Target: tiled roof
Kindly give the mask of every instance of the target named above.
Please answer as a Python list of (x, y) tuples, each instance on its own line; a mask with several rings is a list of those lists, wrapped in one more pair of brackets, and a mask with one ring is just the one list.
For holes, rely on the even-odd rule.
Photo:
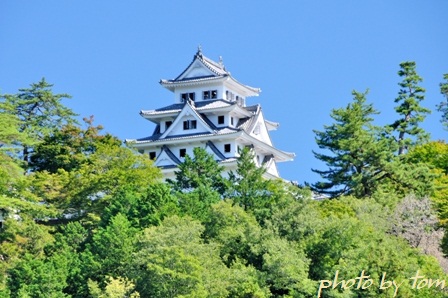
[[(226, 127), (216, 131), (216, 133), (203, 132), (197, 133), (186, 134), (171, 136), (161, 139), (159, 138), (163, 135), (162, 134), (158, 134), (143, 138), (137, 139), (134, 141), (137, 143), (147, 143), (160, 141), (171, 140), (176, 140), (187, 139), (210, 135), (208, 136), (219, 135), (224, 135), (234, 133), (238, 131), (238, 129), (230, 128), (231, 127)], [(130, 142), (133, 140), (126, 140)]]
[(182, 73), (177, 77), (173, 80), (167, 80), (170, 81), (178, 81), (181, 76), (187, 71), (194, 62), (197, 59), (201, 61), (205, 66), (218, 76), (228, 75), (228, 73), (225, 69), (222, 64), (217, 63), (203, 55), (201, 49), (198, 49), (198, 50), (194, 57), (192, 61)]
[(165, 151), (168, 156), (177, 164), (180, 164), (181, 162), (168, 147), (169, 146), (164, 145), (163, 147), (162, 145), (162, 152)]
[(246, 110), (254, 114), (253, 115), (253, 116), (245, 118), (240, 119), (237, 125), (237, 127), (246, 131), (249, 132), (253, 127), (256, 123), (257, 117), (255, 117), (259, 114), (260, 110), (260, 105), (256, 104), (258, 105), (248, 106), (250, 107), (245, 107)]
[[(210, 109), (227, 107), (236, 104), (236, 102), (231, 102), (221, 99), (217, 99), (219, 100), (205, 101), (195, 101), (194, 104), (195, 109), (199, 111)], [(139, 113), (142, 115), (153, 115), (165, 113), (179, 112), (183, 107), (186, 103), (176, 103), (178, 104), (174, 104), (153, 110), (143, 110)]]
[(191, 83), (207, 81), (219, 79), (229, 75), (224, 75), (226, 76), (215, 77), (217, 76), (207, 76), (190, 78), (180, 79), (171, 80), (163, 79), (160, 80), (160, 84), (164, 84), (167, 85), (184, 82), (185, 83)]
[(226, 158), (219, 149), (215, 146), (213, 142), (209, 141), (208, 140), (206, 144), (209, 148), (210, 147), (211, 150), (222, 160), (226, 159)]
[(210, 121), (210, 119), (204, 114), (202, 113), (198, 115), (200, 115), (200, 116), (208, 126), (214, 130), (217, 130), (218, 129), (212, 121)]
[[(226, 80), (230, 78), (233, 81), (237, 84), (246, 88), (248, 92), (252, 96), (257, 95), (262, 91), (258, 88), (252, 87), (242, 84), (232, 77), (230, 73), (225, 68), (222, 61), (216, 62), (208, 58), (203, 55), (201, 50), (199, 49), (195, 55), (192, 61), (184, 70), (181, 74), (174, 79), (170, 79), (168, 80), (164, 79), (160, 80), (160, 84), (161, 84), (172, 91), (174, 90), (175, 86), (186, 84), (206, 82), (212, 80)], [(206, 68), (212, 72), (212, 75), (201, 76), (189, 78), (182, 78), (185, 74), (192, 66), (197, 60)]]

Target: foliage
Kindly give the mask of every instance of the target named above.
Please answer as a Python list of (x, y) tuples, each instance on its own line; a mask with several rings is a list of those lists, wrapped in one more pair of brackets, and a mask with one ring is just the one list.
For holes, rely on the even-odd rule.
[(90, 293), (93, 298), (124, 298), (122, 297), (131, 298), (136, 298), (140, 297), (138, 292), (133, 291), (135, 286), (132, 282), (125, 278), (118, 277), (120, 278), (107, 277), (107, 284), (105, 290), (101, 290), (97, 282), (90, 280), (88, 282)]
[(87, 162), (90, 155), (97, 151), (100, 146), (104, 145), (116, 147), (121, 145), (121, 141), (109, 134), (103, 135), (99, 134), (103, 126), (93, 126), (93, 115), (89, 118), (84, 118), (87, 128), (83, 129), (76, 125), (68, 124), (51, 134), (44, 137), (43, 141), (36, 146), (33, 153), (30, 158), (29, 167), (31, 171), (46, 171), (50, 173), (56, 173), (60, 168), (69, 172), (80, 168), (82, 164)]
[[(414, 275), (416, 271), (431, 278), (448, 279), (435, 259), (424, 254), (431, 254), (434, 242), (423, 244), (427, 239), (434, 239), (439, 230), (427, 199), (420, 199), (421, 195), (430, 193), (440, 218), (445, 213), (442, 187), (446, 187), (447, 160), (446, 143), (436, 142), (412, 147), (407, 154), (396, 156), (397, 144), (386, 132), (371, 124), (371, 118), (376, 112), (365, 100), (365, 93), (354, 92), (354, 101), (345, 108), (332, 111), (336, 122), (319, 135), (334, 151), (331, 157), (337, 166), (347, 171), (334, 186), (349, 189), (336, 199), (312, 200), (311, 190), (278, 180), (264, 180), (264, 169), (255, 166), (253, 153), (247, 148), (241, 151), (237, 169), (226, 180), (213, 157), (203, 150), (195, 149), (193, 157), (186, 157), (174, 181), (162, 183), (159, 172), (148, 158), (122, 146), (117, 137), (101, 133), (101, 127), (92, 125), (93, 118), (87, 119), (87, 127), (82, 128), (68, 120), (62, 124), (56, 121), (52, 129), (33, 135), (23, 128), (21, 120), (5, 110), (6, 101), (1, 103), (0, 124), (5, 122), (5, 130), (0, 135), (4, 140), (0, 152), (0, 297), (292, 297), (315, 297), (321, 279), (332, 280), (337, 269), (341, 279), (355, 278), (363, 269), (378, 283), (382, 273), (386, 271), (388, 279), (400, 281)], [(393, 290), (327, 288), (321, 297), (392, 297)], [(433, 288), (414, 290), (403, 284), (398, 291), (402, 297), (442, 297), (446, 294)], [(18, 167), (23, 164), (13, 150), (29, 146), (26, 176)], [(401, 198), (410, 193), (418, 195), (411, 200)]]
[(344, 108), (332, 110), (331, 116), (335, 121), (334, 125), (324, 126), (324, 131), (314, 131), (319, 148), (330, 151), (331, 155), (313, 152), (316, 158), (326, 163), (328, 170), (312, 170), (328, 181), (313, 184), (312, 188), (316, 191), (335, 197), (346, 194), (352, 194), (358, 197), (371, 196), (385, 177), (387, 164), (393, 159), (393, 144), (390, 139), (379, 135), (380, 128), (372, 125), (372, 116), (378, 113), (371, 104), (366, 104), (366, 93), (353, 92), (353, 101)]
[(168, 181), (172, 186), (175, 191), (187, 191), (201, 187), (208, 188), (221, 194), (224, 192), (226, 186), (221, 174), (224, 168), (215, 162), (213, 155), (209, 154), (205, 149), (197, 147), (193, 149), (193, 157), (191, 157), (187, 154), (184, 159), (184, 162), (179, 165), (179, 170), (175, 172), (176, 177), (175, 181), (170, 180)]
[(209, 154), (205, 149), (197, 147), (193, 149), (194, 157), (186, 155), (183, 163), (179, 165), (179, 171), (175, 171), (176, 180), (166, 180), (172, 187), (178, 199), (180, 212), (185, 215), (204, 221), (208, 216), (211, 204), (215, 203), (219, 201), (227, 186), (222, 175), (223, 167), (219, 165), (214, 159), (213, 155)]
[[(261, 224), (268, 218), (274, 205), (287, 193), (292, 191), (298, 196), (301, 191), (297, 188), (290, 188), (292, 187), (280, 179), (274, 180), (268, 180), (263, 176), (266, 171), (265, 167), (257, 167), (254, 161), (254, 153), (250, 148), (246, 147), (239, 151), (240, 155), (237, 160), (237, 168), (235, 172), (229, 172), (228, 185), (228, 189), (225, 196), (233, 201), (233, 203), (238, 205), (248, 212), (254, 214), (258, 222)], [(306, 191), (302, 193), (305, 195)]]
[(70, 109), (62, 104), (61, 101), (66, 98), (71, 98), (66, 94), (53, 94), (52, 89), (52, 85), (47, 83), (43, 77), (39, 82), (31, 84), (29, 88), (19, 89), (19, 93), (14, 95), (1, 95), (0, 98), (3, 99), (0, 112), (4, 114), (14, 115), (18, 117), (19, 121), (19, 132), (24, 134), (25, 137), (20, 144), (22, 147), (22, 159), (27, 162), (30, 154), (32, 150), (32, 146), (41, 141), (47, 136), (60, 129), (63, 125), (75, 123), (74, 117), (76, 114)]
[(165, 219), (160, 227), (151, 227), (146, 229), (140, 238), (132, 264), (135, 271), (136, 289), (144, 297), (177, 297), (181, 295), (188, 297), (220, 297), (226, 292), (225, 272), (226, 268), (219, 258), (216, 245), (210, 244), (205, 244), (200, 236), (204, 228), (200, 223), (188, 218), (171, 217)]
[(424, 99), (425, 89), (418, 85), (423, 79), (416, 73), (416, 63), (411, 61), (401, 62), (398, 75), (403, 78), (403, 81), (399, 83), (400, 89), (398, 96), (395, 100), (395, 103), (400, 103), (395, 109), (401, 118), (395, 121), (391, 126), (398, 134), (397, 141), (399, 146), (398, 153), (399, 155), (404, 153), (411, 147), (425, 141), (429, 138), (429, 134), (422, 128), (419, 125), (431, 111), (428, 109), (421, 106), (420, 104)]
[(445, 128), (446, 129), (448, 129), (448, 73), (443, 75), (444, 82), (440, 83), (440, 90), (441, 94), (445, 96), (446, 100), (441, 102), (440, 103), (437, 107), (437, 110), (442, 113), (441, 121)]
[(434, 187), (430, 196), (438, 213), (438, 216), (442, 225), (446, 225), (448, 218), (448, 145), (443, 141), (433, 141), (426, 144), (414, 147), (406, 156), (407, 162), (415, 164), (422, 163), (426, 164), (435, 177), (434, 183)]

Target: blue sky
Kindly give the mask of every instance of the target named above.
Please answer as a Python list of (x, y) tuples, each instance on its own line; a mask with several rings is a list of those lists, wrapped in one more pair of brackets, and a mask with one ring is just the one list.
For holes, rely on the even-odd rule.
[(438, 87), (444, 73), (448, 73), (448, 0), (423, 1), (406, 0), (388, 1), (337, 1), (333, 0), (315, 1), (286, 0), (282, 1), (145, 1), (141, 0), (127, 1), (0, 1), (0, 93), (13, 93), (44, 77), (53, 84), (55, 92), (72, 94), (73, 98), (64, 102), (82, 116), (94, 115), (97, 124), (102, 124), (106, 130), (122, 139), (145, 137), (153, 131), (153, 125), (139, 116), (140, 109), (151, 109), (171, 104), (174, 100), (172, 93), (160, 86), (158, 80), (175, 78), (191, 61), (199, 44), (207, 57), (216, 60), (222, 55), (225, 66), (238, 81), (262, 89), (261, 96), (247, 99), (248, 104), (260, 103), (267, 119), (280, 122), (280, 129), (271, 133), (274, 145), (283, 150), (297, 153), (295, 161), (279, 165), (281, 176), (290, 180), (314, 182), (320, 178), (311, 172), (311, 168), (325, 169), (324, 165), (313, 157), (312, 150), (317, 150), (312, 129), (322, 130), (324, 124), (331, 124), (330, 109), (344, 107), (351, 99), (351, 90), (363, 91), (369, 89), (368, 99), (381, 113), (376, 119), (376, 124), (388, 124), (396, 119), (394, 108), (400, 79), (397, 74), (400, 62), (411, 60), (417, 62), (417, 71), (424, 79), (422, 86), (427, 89), (424, 105), (434, 111), (422, 126), (431, 133), (433, 139), (447, 139), (448, 132), (442, 129), (439, 113), (435, 111), (436, 104), (443, 100)]

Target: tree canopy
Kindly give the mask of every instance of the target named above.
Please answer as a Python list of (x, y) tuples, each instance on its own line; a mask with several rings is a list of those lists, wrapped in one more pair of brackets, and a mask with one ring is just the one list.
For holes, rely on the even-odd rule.
[[(442, 253), (448, 246), (440, 233), (447, 220), (446, 194), (448, 163), (447, 145), (442, 141), (411, 145), (402, 155), (396, 151), (401, 144), (391, 134), (390, 128), (373, 125), (373, 117), (379, 113), (366, 100), (367, 93), (353, 92), (353, 100), (344, 108), (334, 109), (331, 114), (334, 123), (315, 131), (318, 144), (324, 152), (314, 154), (330, 168), (316, 171), (327, 181), (313, 185), (313, 189), (336, 197), (332, 199), (315, 200), (310, 189), (280, 180), (264, 180), (265, 169), (255, 166), (251, 148), (240, 150), (236, 170), (224, 175), (223, 169), (206, 150), (198, 148), (180, 165), (174, 181), (163, 182), (160, 172), (148, 157), (122, 145), (116, 136), (102, 133), (101, 125), (93, 125), (93, 117), (85, 119), (84, 127), (75, 121), (72, 112), (64, 107), (56, 108), (64, 96), (52, 94), (49, 83), (42, 81), (29, 89), (21, 89), (19, 95), (3, 97), (0, 112), (1, 136), (0, 167), (0, 297), (95, 297), (99, 298), (138, 297), (316, 297), (320, 282), (333, 279), (337, 271), (340, 280), (356, 278), (364, 269), (376, 285), (368, 288), (338, 286), (322, 290), (321, 297), (392, 297), (395, 288), (378, 288), (383, 273), (390, 280), (402, 281), (397, 297), (446, 297), (446, 292), (439, 287), (413, 288), (408, 280), (418, 272), (427, 278), (447, 280), (448, 265)], [(34, 106), (18, 99), (51, 100), (54, 115), (47, 118), (28, 109), (30, 119), (15, 115), (7, 106), (16, 103), (25, 110)], [(39, 100), (36, 106), (44, 109)]]

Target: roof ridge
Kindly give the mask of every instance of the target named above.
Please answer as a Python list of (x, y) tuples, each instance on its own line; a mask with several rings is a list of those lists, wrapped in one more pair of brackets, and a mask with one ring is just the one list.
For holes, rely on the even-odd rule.
[(169, 146), (163, 145), (161, 149), (162, 149), (161, 152), (165, 151), (165, 152), (176, 164), (180, 164), (181, 162), (168, 147)]
[(209, 146), (212, 151), (222, 160), (226, 159), (226, 158), (222, 153), (216, 146), (214, 143), (209, 140), (208, 142), (207, 140), (206, 146)]

